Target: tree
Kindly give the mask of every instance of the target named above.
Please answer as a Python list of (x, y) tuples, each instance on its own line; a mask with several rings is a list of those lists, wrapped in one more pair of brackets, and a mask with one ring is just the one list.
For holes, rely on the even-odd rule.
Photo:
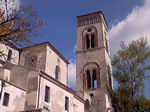
[[(144, 105), (145, 104), (141, 102), (148, 101), (150, 105), (150, 101), (149, 101), (145, 99), (146, 98), (142, 99), (143, 95), (144, 83), (144, 79), (148, 77), (147, 72), (148, 71), (150, 70), (150, 66), (148, 62), (150, 58), (150, 48), (148, 47), (148, 43), (146, 38), (140, 38), (140, 39), (133, 41), (127, 45), (124, 44), (124, 42), (121, 43), (120, 48), (116, 55), (114, 56), (112, 60), (113, 70), (113, 75), (118, 84), (118, 88), (114, 91), (109, 89), (110, 94), (112, 97), (112, 103), (115, 110), (117, 112), (143, 112), (141, 111), (140, 110), (140, 105)], [(147, 111), (142, 111), (145, 112)], [(137, 110), (138, 107), (138, 111)]]
[[(19, 6), (17, 7), (13, 6), (14, 0), (0, 0), (0, 43), (7, 45), (13, 44), (18, 47), (23, 47), (23, 44), (27, 43), (32, 40), (32, 37), (36, 36), (38, 28), (44, 24), (44, 22), (43, 20), (38, 18), (37, 14), (31, 5), (25, 5), (24, 3), (20, 4), (20, 8)], [(2, 94), (5, 84), (2, 80), (1, 86), (2, 85), (0, 92), (0, 99)], [(5, 59), (5, 55), (1, 49), (0, 50), (0, 58), (2, 57), (3, 58), (7, 61), (6, 62), (9, 60)], [(6, 65), (7, 67), (7, 63), (4, 62), (0, 60), (0, 64), (4, 65), (3, 66), (4, 69)]]
[(0, 42), (4, 42), (8, 44), (10, 42), (18, 46), (20, 46), (20, 42), (26, 42), (30, 41), (35, 34), (37, 34), (37, 28), (44, 24), (43, 20), (39, 19), (36, 12), (35, 11), (31, 5), (26, 5), (23, 3), (18, 7), (14, 7), (10, 4), (15, 1), (11, 0), (0, 0), (0, 3), (2, 7), (3, 5), (3, 9), (0, 10)]

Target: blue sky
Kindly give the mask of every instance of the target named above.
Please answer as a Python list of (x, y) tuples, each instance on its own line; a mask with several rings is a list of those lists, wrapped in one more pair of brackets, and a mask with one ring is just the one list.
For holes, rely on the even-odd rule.
[[(41, 36), (34, 39), (35, 44), (36, 43), (48, 41), (54, 45), (71, 63), (69, 69), (70, 76), (69, 79), (70, 85), (73, 89), (75, 86), (75, 69), (76, 71), (75, 64), (75, 56), (76, 34), (76, 16), (77, 16), (88, 13), (101, 10), (103, 11), (108, 23), (109, 27), (110, 42), (112, 54), (116, 54), (115, 53), (118, 49), (119, 44), (122, 40), (126, 42), (127, 43), (132, 40), (136, 39), (142, 35), (149, 37), (148, 39), (150, 39), (150, 33), (148, 29), (150, 29), (150, 22), (149, 24), (150, 16), (150, 4), (149, 0), (32, 0), (28, 0), (29, 3), (30, 1), (37, 10), (40, 18), (44, 19), (46, 21), (46, 25), (39, 31), (42, 35)], [(145, 88), (145, 94), (149, 99), (150, 97), (150, 86), (149, 88), (150, 83), (149, 82), (150, 80), (146, 80), (145, 83), (147, 85)]]
[[(64, 54), (67, 59), (73, 58), (74, 54), (72, 52), (76, 43), (76, 16), (87, 13), (96, 11), (101, 10), (103, 11), (107, 19), (110, 28), (112, 24), (116, 23), (126, 17), (132, 10), (135, 6), (139, 6), (143, 4), (142, 0), (115, 0), (116, 2), (113, 0), (66, 0), (32, 0), (34, 5), (37, 9), (41, 18), (43, 18), (47, 23), (44, 27), (41, 32), (42, 36), (38, 38), (38, 42), (41, 41), (49, 41)], [(62, 43), (64, 44), (59, 44)]]

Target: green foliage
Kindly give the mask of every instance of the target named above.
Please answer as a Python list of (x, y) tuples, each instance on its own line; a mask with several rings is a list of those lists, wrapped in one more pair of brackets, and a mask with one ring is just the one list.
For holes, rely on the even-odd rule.
[(110, 94), (112, 98), (112, 103), (115, 110), (115, 112), (150, 112), (150, 101), (140, 96), (143, 96), (144, 83), (144, 79), (148, 77), (147, 72), (148, 71), (150, 70), (150, 66), (148, 61), (150, 61), (150, 50), (148, 46), (148, 43), (146, 38), (140, 38), (140, 39), (133, 41), (127, 45), (124, 44), (124, 42), (121, 43), (120, 48), (116, 55), (114, 56), (112, 61), (113, 69), (113, 75), (118, 84), (118, 88), (114, 91), (110, 89), (109, 90)]

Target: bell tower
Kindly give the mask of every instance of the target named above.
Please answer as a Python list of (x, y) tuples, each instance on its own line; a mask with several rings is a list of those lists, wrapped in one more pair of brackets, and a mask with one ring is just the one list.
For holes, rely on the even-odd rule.
[(89, 13), (91, 14), (82, 15), (77, 17), (77, 72), (76, 76), (77, 90), (78, 94), (82, 96), (86, 101), (85, 110), (88, 112), (108, 112), (108, 111), (111, 107), (111, 103), (109, 95), (107, 91), (106, 86), (107, 85), (112, 88), (113, 87), (112, 78), (111, 67), (111, 63), (109, 45), (108, 28), (106, 20), (102, 11), (97, 11), (99, 12)]

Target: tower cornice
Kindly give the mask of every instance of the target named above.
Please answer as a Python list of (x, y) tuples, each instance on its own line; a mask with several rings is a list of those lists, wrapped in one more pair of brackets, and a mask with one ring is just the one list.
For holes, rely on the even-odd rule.
[[(94, 12), (82, 15), (78, 16), (77, 15), (77, 19), (78, 27), (82, 26), (87, 25), (98, 23), (100, 23), (102, 18), (103, 18), (104, 21), (106, 25), (107, 28), (108, 26), (108, 25), (105, 17), (103, 11), (96, 11), (98, 12)], [(96, 18), (98, 19), (95, 19)]]

